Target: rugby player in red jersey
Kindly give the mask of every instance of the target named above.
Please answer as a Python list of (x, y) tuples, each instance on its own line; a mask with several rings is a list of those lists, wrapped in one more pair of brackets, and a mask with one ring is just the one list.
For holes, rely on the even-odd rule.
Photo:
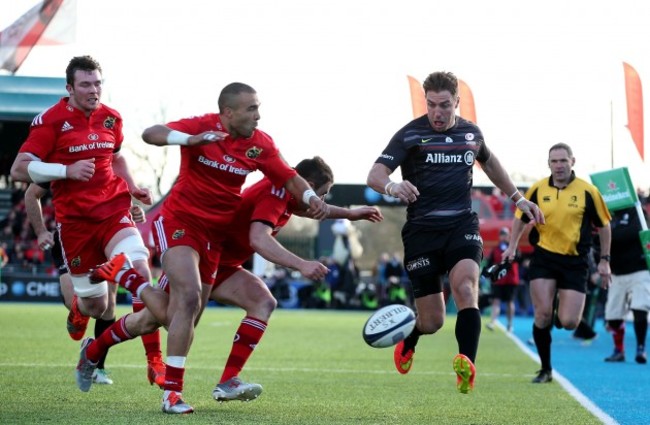
[[(219, 113), (210, 113), (148, 128), (141, 135), (145, 142), (158, 146), (181, 145), (181, 164), (178, 179), (164, 202), (161, 213), (154, 221), (154, 238), (161, 257), (163, 270), (170, 283), (170, 294), (166, 317), (152, 311), (161, 324), (168, 326), (166, 373), (162, 410), (167, 413), (180, 414), (193, 412), (193, 408), (182, 399), (183, 380), (186, 360), (194, 335), (194, 326), (207, 299), (207, 291), (202, 291), (202, 285), (211, 286), (214, 281), (226, 233), (241, 199), (241, 188), (247, 175), (258, 169), (278, 187), (283, 187), (306, 206), (315, 220), (327, 217), (330, 208), (295, 171), (287, 165), (271, 137), (256, 128), (260, 118), (257, 94), (253, 88), (243, 83), (231, 83), (222, 90), (218, 101)], [(150, 287), (147, 280), (131, 267), (128, 255), (116, 256), (93, 272), (96, 281), (101, 278), (118, 283), (143, 299), (148, 308), (158, 309), (142, 291)]]
[[(148, 251), (129, 213), (132, 197), (145, 204), (152, 204), (150, 191), (137, 186), (130, 173), (125, 159), (120, 153), (124, 137), (122, 131), (122, 118), (117, 111), (101, 103), (102, 85), (102, 72), (100, 64), (88, 55), (72, 58), (66, 69), (66, 89), (70, 95), (34, 118), (28, 137), (20, 149), (11, 169), (12, 178), (17, 181), (41, 183), (50, 182), (58, 231), (66, 265), (70, 273), (75, 292), (68, 321), (68, 331), (73, 339), (82, 339), (89, 316), (98, 319), (109, 309), (114, 308), (114, 297), (109, 297), (107, 283), (91, 284), (88, 275), (90, 269), (121, 252), (127, 252), (139, 274), (149, 278)], [(77, 384), (87, 391), (90, 386), (93, 370), (89, 370), (88, 378)], [(88, 343), (85, 339), (82, 343), (82, 356)]]
[[(241, 266), (256, 252), (270, 262), (297, 270), (305, 277), (312, 280), (321, 280), (329, 269), (319, 262), (302, 259), (282, 246), (274, 237), (287, 222), (294, 213), (301, 216), (310, 216), (303, 206), (283, 188), (275, 186), (267, 177), (243, 191), (241, 204), (226, 233), (225, 244), (228, 248), (221, 256), (216, 281), (209, 297), (223, 304), (238, 306), (246, 311), (246, 315), (236, 332), (232, 348), (221, 377), (213, 392), (213, 398), (218, 401), (240, 400), (247, 401), (256, 398), (262, 391), (261, 385), (243, 382), (238, 376), (265, 332), (268, 322), (277, 302), (262, 279)], [(319, 156), (299, 162), (295, 169), (311, 186), (319, 197), (324, 197), (329, 191), (333, 183), (333, 174), (329, 166)], [(331, 206), (328, 218), (346, 218), (353, 221), (363, 219), (378, 223), (384, 218), (376, 207), (365, 206), (351, 209)]]
[[(58, 232), (52, 231), (46, 225), (40, 200), (49, 192), (50, 183), (31, 183), (24, 196), (26, 214), (37, 238), (39, 247), (43, 250), (51, 249), (51, 254), (53, 262), (58, 271), (62, 298), (65, 306), (70, 311), (69, 316), (76, 317), (77, 312), (72, 311), (72, 303), (75, 296), (74, 289), (67, 267), (64, 262)], [(164, 381), (164, 365), (161, 354), (159, 333), (157, 330), (150, 334), (142, 335), (142, 340), (148, 360), (148, 377), (151, 383), (162, 385)], [(101, 318), (95, 320), (94, 335), (98, 337), (116, 321), (115, 310), (117, 287), (110, 284), (108, 288), (109, 294), (108, 307)], [(109, 376), (104, 366), (107, 352), (99, 358), (96, 369), (93, 375), (93, 384), (112, 384), (113, 380)], [(131, 205), (130, 214), (135, 223), (142, 223), (146, 221), (144, 210), (138, 205)], [(140, 301), (133, 298), (133, 311), (143, 310), (144, 304)], [(88, 316), (82, 316), (83, 320), (88, 321)], [(73, 323), (69, 317), (68, 324)], [(83, 332), (80, 337), (75, 339), (81, 339)]]

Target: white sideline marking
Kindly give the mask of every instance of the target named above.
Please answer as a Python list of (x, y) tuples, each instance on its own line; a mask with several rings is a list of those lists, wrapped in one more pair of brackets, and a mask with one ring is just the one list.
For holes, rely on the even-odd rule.
[[(614, 419), (596, 405), (569, 381), (554, 369), (553, 372), (553, 379), (557, 381), (569, 394), (585, 408), (593, 414), (606, 425), (621, 425)], [(537, 363), (540, 364), (539, 356), (534, 352), (523, 342), (517, 338), (514, 334), (507, 331), (503, 324), (497, 321), (496, 324), (520, 349)]]

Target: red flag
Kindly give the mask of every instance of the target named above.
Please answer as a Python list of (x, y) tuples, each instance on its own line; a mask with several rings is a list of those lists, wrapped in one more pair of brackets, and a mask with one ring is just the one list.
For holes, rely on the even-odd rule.
[(640, 78), (636, 70), (629, 64), (623, 62), (625, 81), (626, 101), (627, 105), (628, 121), (627, 127), (629, 130), (634, 143), (640, 155), (642, 160), (644, 160), (644, 133), (643, 110), (643, 106), (642, 87)]
[(464, 81), (459, 79), (460, 110), (460, 116), (474, 123), (477, 123), (475, 108), (474, 103), (474, 99), (471, 91), (468, 85)]
[(32, 49), (38, 42), (53, 18), (65, 0), (43, 0), (33, 7), (12, 24), (0, 33), (0, 69), (6, 69), (13, 73), (17, 71)]

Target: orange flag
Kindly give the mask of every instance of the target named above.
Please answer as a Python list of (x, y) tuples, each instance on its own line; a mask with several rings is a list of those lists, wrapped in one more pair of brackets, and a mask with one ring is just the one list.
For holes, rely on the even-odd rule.
[(627, 105), (628, 121), (627, 127), (629, 130), (634, 143), (640, 155), (642, 160), (644, 160), (644, 133), (643, 110), (643, 104), (641, 80), (636, 70), (629, 64), (623, 62), (625, 81), (626, 101)]
[(460, 116), (474, 123), (477, 123), (474, 101), (473, 95), (468, 85), (464, 81), (459, 79), (460, 110)]
[(415, 78), (411, 76), (407, 76), (410, 90), (413, 115), (414, 118), (416, 118), (426, 114), (426, 103), (423, 89), (419, 81)]
[[(422, 86), (418, 80), (411, 76), (407, 76), (410, 90), (413, 115), (414, 119), (427, 113), (426, 104), (424, 93)], [(477, 124), (473, 95), (468, 85), (463, 81), (459, 79), (460, 111), (460, 116)]]

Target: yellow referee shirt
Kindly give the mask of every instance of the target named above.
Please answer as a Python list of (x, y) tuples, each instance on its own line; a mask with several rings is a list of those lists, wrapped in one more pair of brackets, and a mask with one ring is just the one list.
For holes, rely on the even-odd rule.
[[(530, 235), (531, 243), (551, 252), (563, 255), (583, 255), (587, 254), (592, 243), (592, 226), (602, 227), (608, 224), (611, 218), (603, 197), (595, 186), (584, 180), (576, 177), (572, 171), (571, 181), (563, 190), (554, 186), (552, 176), (538, 181), (526, 192), (525, 197), (539, 206), (545, 217), (546, 224), (536, 224)], [(518, 209), (514, 216), (525, 222), (529, 222), (529, 218)]]

